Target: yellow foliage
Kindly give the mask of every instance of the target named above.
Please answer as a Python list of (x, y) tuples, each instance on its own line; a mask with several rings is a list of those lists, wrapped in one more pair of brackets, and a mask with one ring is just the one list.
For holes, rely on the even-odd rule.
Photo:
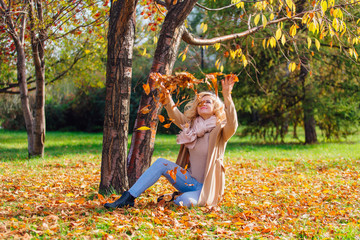
[(257, 14), (254, 19), (255, 26), (257, 26), (260, 20), (260, 14)]
[(215, 49), (217, 52), (220, 48), (221, 44), (220, 43), (216, 43), (217, 44), (214, 44)]
[(318, 50), (320, 49), (320, 43), (316, 38), (315, 40), (315, 45)]
[(290, 30), (289, 34), (290, 32), (290, 36), (294, 37), (295, 36), (297, 31), (296, 24), (295, 24), (291, 26)]
[(281, 38), (282, 32), (281, 28), (278, 28), (275, 35), (277, 41), (278, 40)]
[(307, 40), (308, 45), (308, 49), (310, 49), (311, 45), (312, 42), (310, 37), (308, 37)]

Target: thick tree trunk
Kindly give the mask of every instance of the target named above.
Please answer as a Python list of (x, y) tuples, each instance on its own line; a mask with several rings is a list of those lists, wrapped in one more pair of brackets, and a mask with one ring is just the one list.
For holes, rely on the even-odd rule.
[[(41, 2), (35, 3), (29, 3), (29, 13), (31, 32), (31, 43), (33, 56), (33, 60), (35, 68), (36, 84), (36, 91), (35, 100), (33, 128), (33, 151), (30, 156), (39, 156), (43, 157), (44, 152), (45, 132), (45, 59), (44, 48), (46, 36), (46, 33), (44, 29), (40, 29), (38, 34), (35, 33), (35, 21), (38, 20), (41, 24), (43, 21), (43, 14)], [(37, 18), (35, 17), (35, 13), (37, 16)], [(36, 13), (35, 12), (34, 9), (36, 9)]]
[(6, 17), (6, 22), (9, 28), (13, 30), (11, 35), (13, 39), (16, 48), (17, 58), (17, 79), (19, 87), (21, 103), (21, 106), (25, 122), (28, 140), (28, 150), (29, 156), (32, 156), (34, 152), (33, 123), (33, 116), (31, 110), (28, 92), (26, 76), (26, 60), (24, 44), (24, 40), (26, 21), (26, 17), (23, 15), (21, 18), (21, 23), (20, 28), (19, 35), (17, 35), (10, 15)]
[(101, 168), (101, 180), (99, 190), (100, 193), (107, 194), (114, 190), (119, 193), (128, 189), (127, 168), (127, 158), (128, 132), (129, 114), (132, 68), (132, 58), (135, 30), (135, 7), (137, 1), (131, 0), (119, 0), (113, 2), (111, 6), (108, 37), (108, 54), (107, 65), (106, 88), (106, 96), (104, 126), (102, 159)]
[[(133, 133), (128, 159), (128, 174), (130, 187), (132, 186), (141, 175), (149, 166), (151, 162), (151, 157), (153, 153), (158, 120), (157, 116), (161, 106), (157, 103), (158, 96), (154, 81), (149, 78), (148, 82), (151, 90), (149, 95), (143, 93), (141, 98)], [(189, 0), (187, 1), (183, 1), (169, 7), (167, 15), (163, 23), (153, 61), (151, 72), (158, 72), (162, 74), (171, 74), (181, 40), (182, 35), (184, 30), (183, 23), (186, 18), (193, 8), (197, 0)], [(149, 105), (150, 113), (144, 114), (140, 110)], [(146, 126), (150, 128), (150, 130), (136, 130), (142, 126)]]
[[(301, 66), (300, 73), (300, 80), (302, 81), (303, 85), (303, 100), (302, 102), (304, 118), (305, 142), (305, 144), (312, 144), (317, 142), (316, 125), (314, 114), (314, 105), (315, 97), (313, 93), (313, 88), (311, 83), (306, 83), (306, 76), (308, 75), (308, 71), (305, 67)], [(303, 58), (302, 59), (302, 63), (307, 62), (307, 60)]]
[[(306, 79), (308, 75), (308, 69), (304, 66), (308, 66), (308, 56), (304, 55), (300, 56), (301, 63), (300, 74), (299, 78), (303, 85), (303, 100), (302, 104), (303, 108), (304, 118), (305, 140), (305, 144), (312, 144), (317, 142), (316, 125), (314, 114), (315, 103), (315, 96), (313, 92), (314, 90), (311, 82), (306, 83)], [(302, 12), (304, 8), (306, 2), (305, 0), (301, 0), (297, 8), (297, 12)], [(307, 26), (301, 24), (299, 29), (303, 29)]]
[(34, 151), (33, 150), (34, 146), (33, 133), (33, 118), (31, 110), (26, 79), (26, 66), (25, 62), (26, 62), (24, 46), (21, 42), (15, 41), (16, 45), (17, 53), (17, 79), (19, 86), (20, 95), (21, 101), (21, 105), (26, 127), (28, 142), (28, 152), (29, 156), (33, 155)]

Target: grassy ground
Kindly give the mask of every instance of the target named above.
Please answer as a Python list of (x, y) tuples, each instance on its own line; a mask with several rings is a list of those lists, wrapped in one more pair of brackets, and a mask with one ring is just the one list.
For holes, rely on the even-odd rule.
[[(300, 144), (288, 137), (287, 144), (265, 144), (257, 140), (235, 136), (229, 142), (225, 158), (227, 182), (224, 198), (218, 208), (185, 208), (171, 205), (157, 206), (154, 201), (161, 194), (171, 191), (171, 186), (163, 179), (137, 199), (137, 207), (107, 211), (101, 206), (104, 202), (116, 199), (115, 195), (104, 198), (97, 194), (100, 176), (102, 134), (48, 132), (46, 139), (46, 153), (44, 158), (27, 159), (26, 132), (9, 132), (0, 129), (0, 238), (54, 239), (88, 239), (97, 238), (112, 239), (127, 238), (132, 239), (181, 238), (185, 239), (200, 238), (210, 239), (217, 238), (236, 239), (240, 238), (257, 239), (325, 239), (359, 239), (360, 231), (360, 136), (352, 136), (345, 142), (326, 142), (308, 146)], [(178, 149), (174, 136), (158, 135), (153, 158), (162, 157), (175, 160)]]

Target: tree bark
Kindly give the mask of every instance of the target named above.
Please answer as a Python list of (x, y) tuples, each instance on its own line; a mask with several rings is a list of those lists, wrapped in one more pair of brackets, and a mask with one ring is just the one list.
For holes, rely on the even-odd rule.
[[(308, 54), (304, 54), (300, 57), (301, 65), (299, 79), (303, 86), (303, 99), (302, 103), (304, 116), (305, 143), (306, 144), (312, 144), (317, 142), (316, 125), (314, 114), (315, 103), (315, 96), (313, 92), (314, 90), (311, 82), (306, 83), (306, 79), (308, 75), (308, 70), (306, 67), (308, 64)], [(306, 1), (302, 0), (298, 4), (297, 11), (303, 12)], [(301, 30), (307, 27), (301, 23), (300, 28)]]
[(26, 58), (25, 53), (24, 40), (26, 25), (26, 18), (25, 13), (22, 13), (19, 29), (19, 33), (16, 32), (16, 28), (10, 15), (6, 15), (5, 21), (7, 25), (10, 30), (10, 34), (14, 42), (16, 48), (17, 58), (17, 79), (20, 93), (21, 105), (26, 127), (28, 142), (28, 152), (30, 157), (33, 153), (34, 146), (33, 131), (33, 116), (31, 111), (29, 98), (27, 85), (26, 72)]
[(44, 152), (45, 132), (45, 59), (44, 48), (46, 36), (46, 32), (44, 28), (39, 24), (38, 34), (35, 33), (35, 28), (36, 20), (43, 24), (43, 12), (42, 5), (40, 1), (36, 2), (30, 1), (29, 4), (30, 33), (31, 37), (31, 43), (34, 66), (35, 66), (36, 85), (35, 104), (34, 110), (33, 131), (33, 150), (31, 154), (29, 153), (30, 157), (33, 156), (39, 156), (43, 157)]
[[(148, 83), (150, 87), (150, 95), (142, 94), (136, 120), (128, 157), (128, 175), (130, 187), (136, 182), (136, 181), (150, 165), (153, 152), (158, 120), (158, 113), (160, 109), (160, 105), (158, 103), (158, 94), (153, 80), (149, 78)], [(153, 61), (151, 72), (157, 72), (163, 74), (171, 74), (184, 30), (183, 22), (189, 14), (197, 1), (195, 0), (191, 0), (187, 1), (183, 1), (169, 7), (160, 34)], [(146, 114), (141, 113), (141, 109), (149, 105), (150, 112)], [(150, 130), (136, 130), (142, 126), (146, 126), (150, 128)]]
[(129, 114), (132, 68), (132, 57), (135, 32), (135, 14), (136, 0), (119, 0), (113, 2), (110, 11), (110, 16), (108, 38), (108, 53), (106, 83), (106, 91), (105, 112), (103, 138), (103, 146), (101, 168), (101, 180), (99, 188), (99, 192), (103, 194), (111, 193), (114, 189), (118, 194), (129, 188), (127, 176), (127, 158), (128, 132)]
[(26, 80), (26, 65), (25, 50), (23, 45), (21, 41), (15, 40), (14, 40), (16, 48), (17, 54), (17, 80), (19, 84), (20, 97), (21, 101), (22, 110), (25, 122), (26, 129), (27, 133), (28, 143), (28, 152), (29, 156), (33, 155), (33, 148), (34, 144), (33, 137), (33, 116), (31, 111), (29, 98)]
[(314, 115), (314, 100), (315, 96), (313, 96), (313, 88), (311, 83), (308, 85), (303, 84), (304, 98), (303, 102), (304, 120), (305, 140), (305, 144), (310, 144), (317, 143), (316, 124), (315, 118)]

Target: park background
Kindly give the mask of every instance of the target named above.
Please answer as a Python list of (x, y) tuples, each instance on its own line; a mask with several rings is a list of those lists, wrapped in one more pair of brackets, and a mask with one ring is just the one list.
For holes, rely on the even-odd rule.
[[(359, 64), (323, 40), (320, 52), (315, 40), (310, 48), (308, 41), (299, 42), (299, 50), (290, 45), (284, 45), (284, 49), (276, 48), (264, 32), (254, 39), (260, 39), (259, 44), (249, 41), (250, 64), (236, 58), (236, 51), (243, 46), (244, 42), (225, 43), (219, 46), (196, 47), (181, 43), (179, 52), (173, 72), (188, 72), (199, 78), (204, 78), (204, 73), (221, 72), (238, 74), (239, 80), (233, 91), (233, 98), (237, 110), (240, 127), (228, 144), (225, 158), (227, 181), (224, 199), (218, 208), (184, 208), (171, 205), (159, 206), (155, 203), (157, 196), (171, 191), (171, 187), (163, 179), (140, 198), (135, 208), (106, 211), (101, 204), (117, 197), (117, 193), (108, 196), (98, 195), (102, 147), (106, 88), (107, 38), (107, 26), (105, 20), (101, 24), (80, 28), (63, 38), (54, 40), (47, 46), (46, 91), (46, 137), (44, 157), (28, 158), (27, 138), (20, 100), (13, 85), (17, 75), (15, 47), (1, 34), (1, 82), (3, 89), (0, 100), (0, 166), (1, 178), (0, 236), (4, 238), (135, 238), (283, 238), (344, 238), (355, 239), (360, 233), (359, 192), (360, 159), (359, 112)], [(143, 18), (137, 21), (132, 74), (129, 131), (129, 143), (132, 134), (141, 96), (151, 68), (160, 23)], [(205, 15), (199, 10), (191, 13), (187, 24), (194, 33), (209, 38), (224, 30), (229, 25), (234, 32), (238, 26), (227, 21), (213, 22), (218, 18), (225, 19), (235, 12), (232, 8), (216, 15)], [(174, 139), (178, 129), (174, 126), (164, 126), (169, 121), (159, 124), (152, 160), (162, 157), (175, 161), (178, 149)], [(310, 70), (305, 80), (299, 77), (300, 65), (294, 65), (294, 60), (284, 57), (283, 52), (301, 54), (307, 50)], [(317, 134), (306, 144), (304, 129), (304, 111), (313, 117)], [(91, 13), (95, 17), (107, 19), (107, 13), (98, 9)], [(183, 88), (180, 95), (193, 95), (192, 91)], [(35, 91), (30, 91), (30, 101), (33, 106)], [(34, 70), (32, 65), (28, 63), (29, 78)], [(144, 11), (140, 6), (136, 13), (142, 17)], [(142, 7), (148, 7), (146, 1), (142, 1)], [(34, 83), (29, 83), (30, 90)]]

